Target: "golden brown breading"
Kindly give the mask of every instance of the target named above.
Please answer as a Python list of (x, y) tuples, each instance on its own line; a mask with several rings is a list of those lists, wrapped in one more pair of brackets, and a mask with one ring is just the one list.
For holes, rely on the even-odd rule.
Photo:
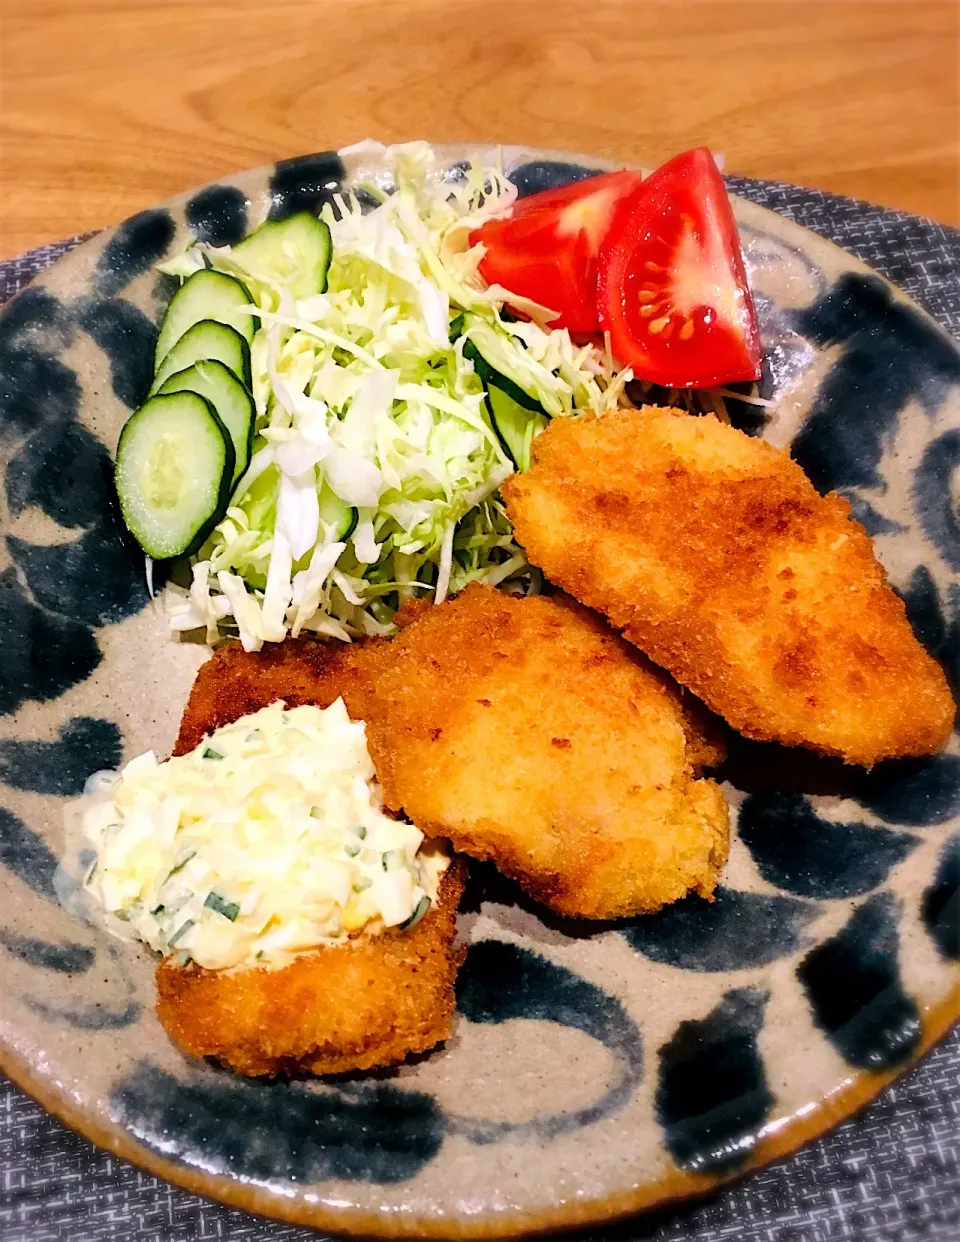
[(157, 967), (158, 1015), (167, 1032), (182, 1049), (196, 1057), (212, 1056), (245, 1076), (303, 1073), (327, 1074), (386, 1066), (402, 1061), (408, 1054), (427, 1051), (449, 1037), (454, 1005), (453, 982), (463, 954), (453, 949), (456, 914), (466, 874), (462, 861), (456, 859), (442, 876), (437, 901), (420, 923), (406, 933), (393, 929), (379, 936), (360, 938), (345, 946), (323, 947), (277, 969), (250, 968), (222, 971), (180, 967), (169, 957)]
[(531, 561), (576, 598), (606, 614), (628, 638), (741, 732), (752, 738), (805, 746), (868, 767), (886, 757), (933, 754), (948, 737), (956, 710), (942, 670), (915, 639), (902, 602), (889, 587), (865, 530), (849, 516), (849, 504), (836, 493), (821, 497), (789, 455), (710, 417), (696, 418), (675, 410), (648, 408), (553, 422), (534, 444), (534, 467), (503, 484), (508, 513)]
[[(562, 914), (605, 919), (654, 910), (692, 891), (711, 896), (728, 849), (728, 809), (717, 784), (696, 778), (676, 688), (596, 617), (565, 598), (516, 598), (487, 587), (472, 586), (454, 600), (418, 613), (393, 641), (373, 650), (379, 663), (376, 699), (368, 706), (367, 737), (387, 806), (404, 811), (427, 835), (449, 837), (458, 850), (493, 862), (539, 900)], [(709, 748), (701, 738), (698, 754)]]
[(260, 652), (246, 653), (238, 642), (220, 647), (199, 669), (185, 708), (173, 754), (185, 755), (216, 729), (283, 699), (290, 708), (311, 703), (325, 708), (342, 696), (352, 719), (363, 719), (365, 704), (373, 689), (365, 664), (361, 664), (363, 647), (334, 642), (319, 642), (308, 639), (290, 639), (278, 644), (266, 644)]
[[(453, 982), (463, 954), (454, 949), (456, 912), (465, 880), (464, 864), (456, 858), (442, 878), (437, 901), (414, 929), (358, 938), (347, 945), (322, 947), (279, 969), (250, 968), (222, 971), (180, 967), (172, 957), (157, 966), (158, 1016), (174, 1041), (193, 1056), (212, 1056), (248, 1076), (303, 1072), (326, 1074), (395, 1064), (410, 1053), (426, 1051), (448, 1037), (454, 1008)], [(282, 698), (291, 706), (313, 703), (325, 707), (342, 695), (353, 719), (362, 718), (373, 687), (359, 661), (373, 667), (376, 652), (357, 647), (290, 639), (257, 653), (247, 653), (236, 643), (220, 649), (200, 669), (186, 706), (174, 754), (186, 754), (214, 730)]]

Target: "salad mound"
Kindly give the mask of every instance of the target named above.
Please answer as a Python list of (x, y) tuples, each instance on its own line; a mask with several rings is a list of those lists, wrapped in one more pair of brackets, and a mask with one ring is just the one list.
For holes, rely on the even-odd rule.
[(255, 327), (248, 346), (255, 417), (249, 461), (233, 488), (225, 515), (194, 554), (190, 589), (173, 587), (170, 621), (175, 631), (205, 628), (209, 643), (224, 629), (236, 633), (248, 651), (305, 631), (340, 639), (393, 633), (395, 611), (410, 596), (429, 595), (438, 602), (475, 580), (529, 593), (539, 581), (514, 537), (498, 491), (524, 450), (497, 426), (476, 361), (487, 359), (529, 414), (519, 433), (525, 446), (548, 419), (631, 404), (623, 391), (633, 373), (615, 368), (608, 349), (574, 343), (566, 329), (551, 329), (552, 310), (483, 280), (478, 271), (485, 248), (470, 241), (478, 227), (510, 210), (518, 193), (499, 168), (478, 164), (447, 171), (424, 142), (384, 150), (395, 184), (390, 193), (371, 183), (337, 197), (320, 212), (331, 243), (324, 292), (313, 292), (296, 249), (279, 245), (219, 247), (197, 242), (160, 269), (185, 281), (205, 268), (235, 278), (249, 291)]

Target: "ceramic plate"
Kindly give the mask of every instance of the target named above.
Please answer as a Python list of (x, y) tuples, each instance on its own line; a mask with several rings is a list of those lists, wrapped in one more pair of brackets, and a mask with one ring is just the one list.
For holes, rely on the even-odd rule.
[[(793, 1149), (869, 1099), (928, 1048), (960, 1014), (960, 751), (956, 738), (933, 760), (885, 764), (868, 773), (772, 746), (737, 743), (722, 774), (739, 823), (716, 902), (690, 897), (657, 915), (610, 925), (576, 925), (545, 915), (489, 870), (476, 868), (459, 924), (470, 949), (458, 981), (455, 1032), (445, 1048), (391, 1072), (313, 1083), (253, 1083), (182, 1056), (154, 1016), (153, 957), (74, 922), (54, 901), (50, 880), (61, 844), (63, 799), (79, 793), (86, 776), (151, 747), (167, 751), (204, 648), (168, 642), (162, 613), (145, 592), (142, 560), (120, 540), (110, 496), (110, 461), (122, 422), (147, 392), (157, 323), (170, 290), (152, 267), (195, 235), (218, 244), (237, 241), (262, 220), (317, 206), (370, 167), (326, 153), (283, 162), (186, 194), (94, 238), (42, 274), (0, 317), (0, 451), (4, 476), (0, 584), (0, 1067), (53, 1112), (96, 1142), (192, 1190), (263, 1213), (345, 1232), (495, 1236), (603, 1220), (710, 1188)], [(921, 638), (956, 678), (960, 648), (960, 531), (955, 500), (960, 451), (960, 355), (952, 341), (902, 294), (847, 254), (767, 210), (737, 199), (735, 207), (766, 346), (769, 416), (733, 403), (737, 424), (791, 450), (819, 488), (841, 490), (869, 532)], [(583, 176), (600, 162), (514, 148), (503, 154), (523, 193)], [(471, 152), (444, 148), (451, 163)]]

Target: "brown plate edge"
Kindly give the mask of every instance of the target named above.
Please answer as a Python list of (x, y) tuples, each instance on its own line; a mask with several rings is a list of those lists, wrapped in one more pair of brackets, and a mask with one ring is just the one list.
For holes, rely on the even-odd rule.
[(612, 1224), (650, 1209), (667, 1207), (704, 1196), (788, 1156), (807, 1143), (827, 1133), (869, 1104), (890, 1084), (915, 1067), (960, 1019), (960, 982), (937, 1009), (927, 1015), (920, 1044), (909, 1060), (894, 1069), (877, 1074), (862, 1072), (842, 1090), (822, 1101), (816, 1109), (760, 1142), (744, 1165), (727, 1176), (697, 1175), (677, 1168), (658, 1180), (605, 1198), (579, 1201), (536, 1212), (517, 1212), (451, 1220), (438, 1216), (418, 1216), (392, 1212), (388, 1215), (285, 1200), (268, 1190), (245, 1185), (227, 1177), (208, 1175), (163, 1158), (136, 1142), (124, 1128), (103, 1126), (67, 1098), (49, 1090), (47, 1084), (16, 1054), (0, 1045), (0, 1071), (48, 1112), (83, 1138), (119, 1157), (194, 1194), (268, 1218), (351, 1236), (392, 1238), (509, 1239), (588, 1226)]

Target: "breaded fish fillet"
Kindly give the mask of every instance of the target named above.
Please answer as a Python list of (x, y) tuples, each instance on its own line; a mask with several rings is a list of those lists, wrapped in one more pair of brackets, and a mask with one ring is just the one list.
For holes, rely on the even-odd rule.
[(386, 1066), (402, 1061), (408, 1054), (428, 1051), (449, 1036), (454, 1004), (453, 982), (463, 954), (453, 949), (456, 914), (465, 881), (463, 861), (455, 860), (441, 878), (437, 902), (416, 926), (405, 933), (393, 928), (379, 936), (361, 937), (345, 946), (322, 947), (278, 969), (248, 968), (220, 971), (180, 967), (169, 957), (157, 967), (158, 1015), (167, 1032), (182, 1049), (196, 1057), (212, 1056), (245, 1076), (304, 1073), (327, 1074)]
[[(159, 1019), (177, 1044), (195, 1057), (212, 1056), (246, 1076), (304, 1072), (323, 1074), (391, 1065), (412, 1053), (427, 1051), (448, 1037), (454, 1008), (453, 983), (462, 955), (454, 946), (455, 918), (465, 879), (464, 863), (455, 859), (441, 879), (437, 901), (416, 926), (405, 932), (393, 928), (378, 936), (361, 936), (344, 946), (324, 946), (278, 969), (244, 967), (222, 972), (181, 966), (171, 957), (161, 962), (156, 971)], [(175, 754), (187, 753), (213, 730), (283, 698), (290, 707), (310, 703), (325, 707), (342, 695), (351, 716), (360, 718), (371, 687), (356, 663), (362, 649), (295, 639), (250, 655), (237, 644), (221, 648), (199, 671), (183, 716)]]
[(692, 754), (716, 753), (706, 741), (689, 742), (676, 687), (596, 617), (566, 598), (518, 598), (476, 584), (452, 601), (424, 610), (390, 642), (375, 648), (377, 695), (367, 717), (368, 742), (387, 805), (403, 812), (429, 836), (449, 837), (458, 850), (493, 862), (534, 897), (563, 915), (608, 918), (655, 910), (691, 891), (711, 896), (728, 851), (728, 810), (717, 784), (696, 777)]
[(649, 408), (554, 422), (535, 442), (533, 468), (507, 480), (502, 489), (516, 534), (532, 562), (577, 599), (606, 614), (625, 636), (742, 733), (752, 738), (805, 746), (868, 767), (885, 758), (934, 753), (948, 737), (956, 710), (943, 672), (914, 637), (902, 602), (888, 585), (864, 528), (849, 517), (849, 504), (837, 494), (820, 495), (789, 455), (710, 417), (696, 418), (671, 409)]

